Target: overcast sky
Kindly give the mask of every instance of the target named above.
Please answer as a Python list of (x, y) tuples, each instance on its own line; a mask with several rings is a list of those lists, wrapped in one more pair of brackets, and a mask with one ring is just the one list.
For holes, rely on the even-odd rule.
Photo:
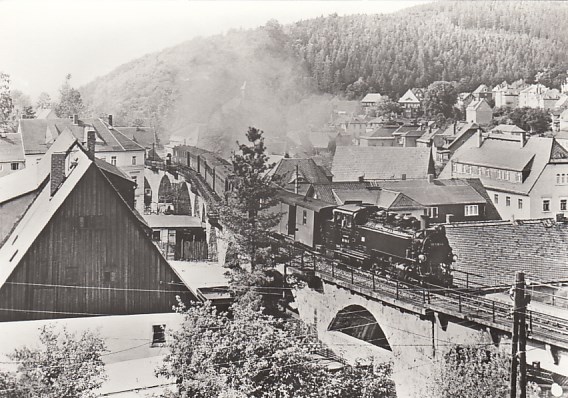
[(0, 0), (0, 71), (10, 74), (12, 81), (11, 87), (19, 89), (35, 98), (40, 92), (45, 91), (56, 97), (58, 89), (67, 73), (71, 73), (73, 86), (80, 86), (126, 62), (142, 55), (172, 46), (194, 37), (223, 33), (232, 28), (254, 28), (273, 18), (283, 24), (336, 12), (340, 15), (363, 13), (386, 13), (426, 2), (406, 0), (390, 1), (384, 0), (348, 1), (215, 1), (161, 0), (89, 0), (55, 1)]

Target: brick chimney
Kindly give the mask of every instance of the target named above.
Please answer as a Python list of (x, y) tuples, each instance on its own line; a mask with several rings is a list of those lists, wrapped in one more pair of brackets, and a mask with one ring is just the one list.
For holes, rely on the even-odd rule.
[(110, 114), (108, 116), (108, 125), (112, 127), (113, 125), (113, 116), (114, 115)]
[(73, 124), (74, 125), (78, 125), (79, 123), (79, 121), (78, 114), (73, 114), (72, 118)]
[(51, 156), (51, 169), (50, 178), (51, 196), (53, 196), (56, 192), (63, 182), (65, 178), (65, 167), (66, 153), (53, 153)]
[(434, 177), (434, 175), (433, 174), (429, 174), (428, 173), (427, 178), (428, 183), (433, 183)]
[(87, 133), (87, 138), (86, 142), (87, 146), (87, 153), (90, 159), (94, 159), (95, 154), (96, 136), (96, 132), (93, 130), (88, 130)]
[(526, 142), (526, 134), (523, 130), (523, 132), (521, 132), (520, 137), (520, 148), (523, 148)]
[(483, 142), (482, 130), (480, 129), (479, 128), (476, 134), (477, 136), (477, 147), (480, 148), (482, 146)]

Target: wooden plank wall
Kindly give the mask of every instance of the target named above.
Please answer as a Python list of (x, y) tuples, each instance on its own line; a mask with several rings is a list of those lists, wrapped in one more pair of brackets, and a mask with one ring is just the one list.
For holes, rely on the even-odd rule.
[(84, 176), (31, 247), (0, 291), (0, 321), (58, 318), (74, 316), (129, 314), (169, 312), (176, 303), (175, 295), (180, 295), (186, 303), (193, 298), (160, 254), (132, 214), (128, 214), (128, 210), (98, 168), (91, 166)]

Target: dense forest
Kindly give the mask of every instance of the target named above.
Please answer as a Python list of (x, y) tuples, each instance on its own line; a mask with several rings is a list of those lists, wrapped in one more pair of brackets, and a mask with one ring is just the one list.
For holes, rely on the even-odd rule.
[(325, 92), (342, 93), (360, 77), (374, 90), (396, 97), (402, 95), (409, 87), (424, 87), (436, 80), (457, 81), (461, 91), (473, 90), (481, 83), (495, 85), (505, 80), (532, 79), (537, 71), (550, 66), (568, 66), (568, 37), (561, 27), (568, 18), (568, 4), (560, 2), (440, 2), (411, 8), (391, 15), (356, 15), (341, 17), (336, 15), (298, 22), (285, 29), (321, 90)]
[(556, 75), (568, 67), (568, 37), (561, 28), (568, 19), (568, 4), (560, 2), (476, 2), (436, 2), (385, 15), (326, 16), (282, 26), (274, 20), (255, 30), (233, 30), (224, 35), (195, 39), (130, 62), (80, 89), (89, 111), (94, 114), (114, 113), (120, 123), (131, 123), (136, 119), (144, 119), (158, 127), (165, 141), (171, 135), (192, 135), (191, 131), (201, 131), (195, 142), (206, 148), (226, 152), (236, 139), (243, 139), (248, 126), (253, 125), (266, 131), (269, 139), (294, 131), (317, 128), (327, 121), (331, 110), (339, 105), (335, 96), (358, 100), (368, 91), (378, 91), (395, 99), (410, 87), (425, 87), (437, 80), (456, 81), (460, 91), (472, 90), (481, 83), (493, 84), (524, 78), (530, 82), (540, 70), (550, 69), (547, 76), (552, 84), (558, 84)]

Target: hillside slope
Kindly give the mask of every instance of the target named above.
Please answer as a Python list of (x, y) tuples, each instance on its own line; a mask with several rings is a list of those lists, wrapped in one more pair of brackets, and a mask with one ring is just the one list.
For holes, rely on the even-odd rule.
[(234, 140), (243, 139), (247, 126), (252, 125), (264, 129), (269, 137), (278, 137), (295, 130), (305, 130), (325, 123), (333, 106), (331, 95), (349, 95), (355, 99), (365, 92), (353, 92), (351, 84), (361, 77), (367, 84), (366, 88), (396, 97), (412, 86), (424, 87), (436, 80), (457, 80), (460, 90), (471, 90), (481, 83), (495, 84), (507, 79), (532, 78), (537, 70), (553, 65), (565, 67), (568, 63), (568, 37), (561, 27), (568, 18), (568, 4), (560, 2), (438, 2), (408, 9), (390, 15), (358, 15), (339, 17), (335, 15), (303, 21), (283, 27), (272, 20), (262, 28), (206, 38), (198, 38), (130, 62), (80, 89), (86, 103), (93, 114), (114, 113), (119, 121), (128, 123), (137, 118), (147, 118), (159, 125), (164, 141), (171, 135), (190, 135), (193, 144), (225, 153), (234, 148)]

